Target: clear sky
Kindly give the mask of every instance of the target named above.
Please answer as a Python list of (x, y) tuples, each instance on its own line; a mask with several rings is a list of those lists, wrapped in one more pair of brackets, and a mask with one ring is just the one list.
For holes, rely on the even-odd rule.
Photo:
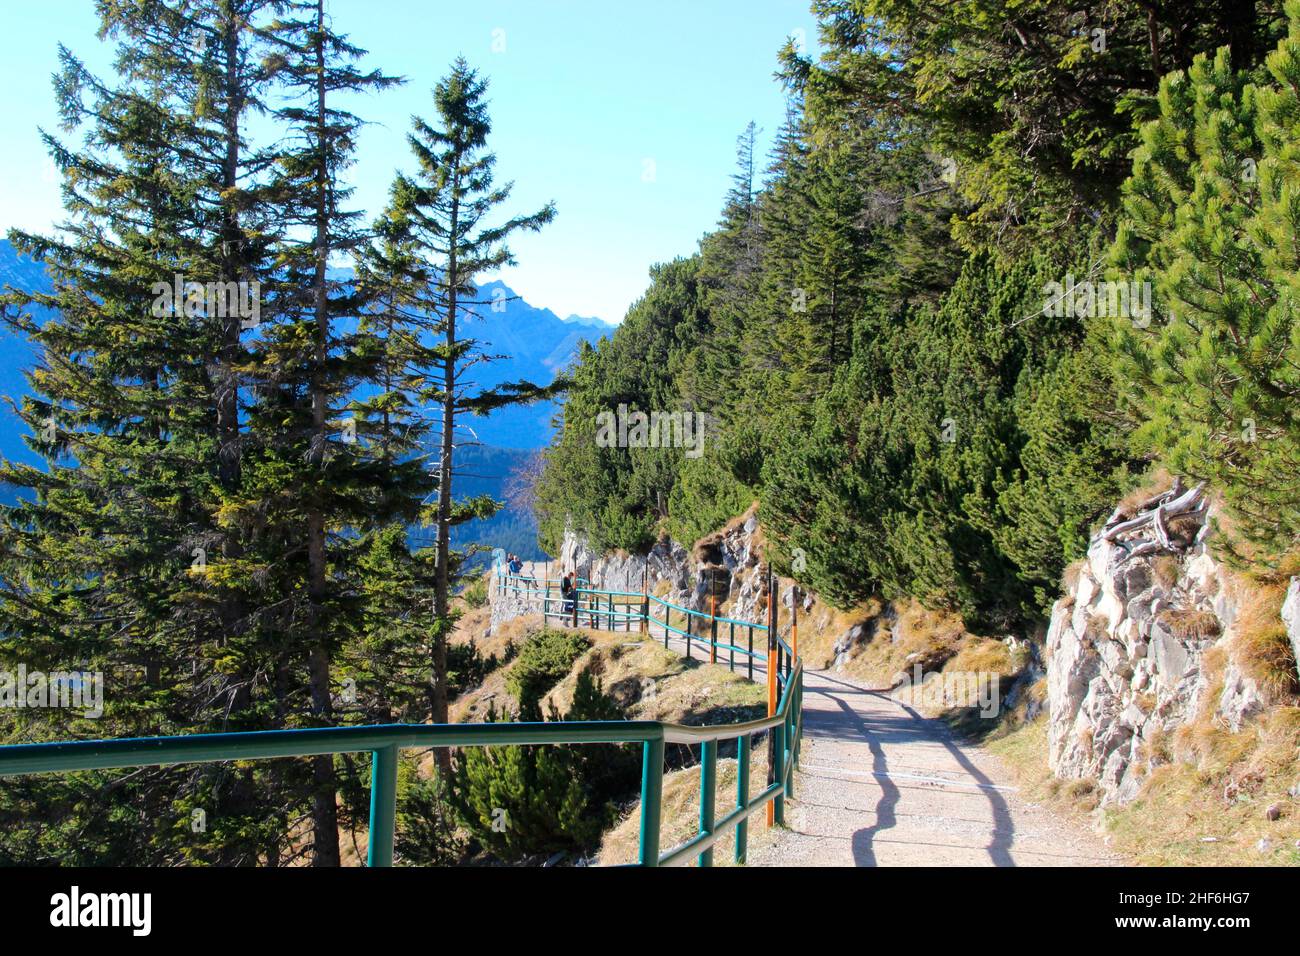
[[(761, 128), (764, 154), (784, 114), (783, 92), (772, 77), (776, 52), (788, 36), (812, 45), (817, 31), (804, 0), (464, 0), (329, 0), (335, 27), (371, 53), (367, 63), (408, 79), (407, 85), (366, 99), (353, 109), (374, 123), (361, 136), (357, 165), (350, 172), (357, 206), (374, 214), (383, 204), (395, 166), (411, 167), (404, 138), (411, 113), (431, 114), (430, 89), (459, 53), (490, 79), (490, 109), (499, 179), (516, 181), (512, 212), (529, 212), (554, 198), (559, 212), (552, 226), (511, 244), (520, 263), (500, 276), (535, 307), (617, 321), (646, 288), (649, 265), (689, 253), (716, 221), (734, 166), (735, 138), (752, 118)], [(58, 130), (50, 79), (60, 40), (99, 73), (108, 73), (112, 50), (94, 37), (97, 25), (92, 0), (45, 0), (39, 3), (6, 3), (0, 41), (0, 88), (5, 89), (0, 131), (0, 230), (15, 226), (43, 231), (61, 217), (57, 178), (38, 138), (37, 127)]]

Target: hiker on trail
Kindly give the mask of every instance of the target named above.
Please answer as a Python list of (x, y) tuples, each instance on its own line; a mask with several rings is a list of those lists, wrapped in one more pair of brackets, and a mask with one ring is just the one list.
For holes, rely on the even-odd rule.
[(563, 612), (566, 616), (573, 613), (575, 596), (574, 592), (573, 573), (567, 573), (561, 581), (561, 595), (564, 601), (563, 608)]
[(520, 574), (523, 568), (523, 562), (516, 556), (518, 555), (510, 555), (508, 566), (511, 574), (516, 575)]

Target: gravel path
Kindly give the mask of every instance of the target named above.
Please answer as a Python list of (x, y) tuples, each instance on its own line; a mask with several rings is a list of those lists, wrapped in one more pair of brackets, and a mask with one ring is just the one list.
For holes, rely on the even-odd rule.
[[(1095, 866), (1122, 862), (1105, 848), (1100, 837), (1038, 805), (1020, 798), (1007, 770), (986, 750), (960, 741), (944, 722), (923, 716), (883, 691), (873, 690), (824, 671), (805, 671), (804, 728), (800, 770), (796, 771), (794, 797), (786, 802), (786, 828), (768, 845), (751, 848), (749, 866)], [(667, 643), (681, 654), (687, 651), (685, 639), (673, 634)], [(697, 640), (692, 654), (697, 660), (707, 653)], [(756, 681), (766, 680), (762, 664), (753, 669)], [(761, 813), (750, 826), (763, 826)], [(662, 631), (650, 637), (662, 641)]]
[(793, 799), (786, 803), (786, 831), (771, 845), (751, 852), (750, 865), (783, 866), (1075, 866), (1112, 865), (1118, 861), (1103, 846), (1101, 838), (1019, 797), (997, 759), (979, 747), (961, 744), (943, 722), (926, 718), (883, 692), (870, 690), (828, 673), (805, 672), (803, 749)]

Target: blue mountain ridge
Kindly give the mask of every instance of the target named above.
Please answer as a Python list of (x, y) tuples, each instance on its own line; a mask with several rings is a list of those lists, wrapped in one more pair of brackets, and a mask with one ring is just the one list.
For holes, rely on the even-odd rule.
[[(474, 365), (472, 383), (479, 388), (523, 380), (547, 385), (572, 361), (583, 341), (593, 343), (615, 327), (599, 319), (572, 315), (562, 319), (550, 310), (530, 305), (498, 279), (480, 286), (477, 299), (489, 304), (473, 307), (477, 316), (465, 316), (460, 325), (461, 334), (477, 339), (484, 353), (503, 356), (497, 361)], [(472, 478), (458, 484), (457, 497), (488, 493), (500, 498), (509, 477), (534, 450), (548, 445), (552, 435), (557, 403), (549, 401), (500, 409), (487, 416), (467, 418), (464, 423), (483, 447), (466, 449), (461, 458)], [(25, 426), (13, 413), (8, 401), (18, 404), (29, 390), (23, 373), (35, 363), (35, 349), (25, 337), (0, 324), (0, 456), (38, 466), (41, 460), (24, 444)], [(531, 558), (541, 553), (525, 547), (536, 535), (531, 515), (519, 515), (507, 510), (493, 519), (456, 529), (459, 543), (475, 540), (497, 543)], [(48, 292), (53, 286), (42, 264), (20, 255), (10, 242), (0, 239), (0, 287)], [(351, 269), (331, 269), (332, 277), (345, 281), (351, 277)], [(12, 499), (8, 489), (0, 489), (0, 501)], [(471, 439), (467, 432), (460, 440)]]

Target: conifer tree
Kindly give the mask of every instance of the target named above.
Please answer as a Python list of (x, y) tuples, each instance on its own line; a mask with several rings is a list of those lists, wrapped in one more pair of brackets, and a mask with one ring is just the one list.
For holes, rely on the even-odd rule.
[(1143, 127), (1131, 178), (1124, 191), (1124, 215), (1112, 257), (1117, 279), (1152, 283), (1157, 315), (1148, 323), (1116, 322), (1115, 332), (1124, 360), (1119, 370), (1140, 422), (1136, 437), (1143, 452), (1161, 456), (1173, 470), (1210, 482), (1228, 501), (1241, 534), (1268, 552), (1286, 551), (1300, 536), (1300, 502), (1294, 478), (1300, 459), (1298, 348), (1294, 280), (1300, 265), (1292, 238), (1300, 224), (1296, 206), (1300, 60), (1300, 3), (1287, 3), (1291, 31), (1267, 60), (1268, 77), (1260, 82), (1235, 66), (1229, 49), (1197, 57), (1188, 71), (1166, 77), (1159, 91), (1160, 116)]
[(530, 214), (499, 219), (512, 187), (494, 184), (494, 155), (485, 149), (491, 128), (485, 100), (486, 82), (460, 58), (433, 91), (436, 119), (431, 123), (415, 116), (408, 139), (419, 168), (413, 176), (399, 175), (394, 187), (394, 207), (408, 231), (406, 239), (432, 269), (431, 277), (414, 305), (436, 319), (435, 365), (426, 397), (438, 407), (437, 473), (439, 498), (431, 517), (435, 526), (436, 567), (434, 597), (432, 720), (443, 723), (447, 720), (446, 645), (451, 619), (450, 599), (454, 573), (449, 537), (453, 524), (490, 514), (496, 505), (480, 499), (458, 504), (453, 495), (455, 449), (467, 436), (465, 417), (515, 403), (547, 397), (564, 385), (561, 379), (547, 389), (522, 381), (486, 388), (475, 386), (470, 369), (492, 358), (465, 329), (484, 302), (476, 299), (478, 278), (513, 262), (507, 243), (519, 231), (536, 231), (554, 218), (553, 204)]
[[(357, 213), (344, 208), (350, 192), (339, 180), (351, 160), (360, 119), (337, 105), (342, 93), (382, 90), (400, 81), (376, 71), (361, 73), (354, 64), (365, 54), (327, 25), (324, 0), (283, 3), (265, 32), (272, 47), (265, 66), (283, 101), (274, 112), (287, 134), (277, 152), (272, 197), (281, 231), (274, 247), (274, 319), (254, 341), (246, 372), (256, 397), (248, 406), (247, 469), (238, 493), (227, 497), (222, 512), (223, 520), (259, 525), (249, 549), (224, 572), (272, 580), (280, 591), (274, 613), (261, 613), (254, 626), (275, 631), (306, 672), (309, 696), (306, 720), (316, 726), (334, 723), (331, 666), (341, 646), (357, 635), (360, 618), (354, 532), (368, 524), (414, 518), (429, 481), (419, 462), (383, 460), (356, 415), (341, 415), (353, 389), (379, 377), (381, 352), (350, 328), (361, 303), (356, 286), (330, 278), (330, 256), (349, 253), (362, 242)], [(339, 865), (334, 757), (312, 757), (313, 865)]]
[[(16, 245), (44, 263), (56, 282), (53, 295), (17, 292), (7, 297), (10, 320), (36, 343), (40, 356), (21, 412), (46, 468), (6, 465), (3, 478), (30, 495), (5, 513), (2, 534), (5, 655), (52, 670), (99, 670), (106, 682), (104, 722), (78, 726), (58, 710), (23, 713), (17, 739), (56, 739), (78, 732), (110, 737), (277, 726), (256, 676), (276, 670), (265, 648), (242, 637), (251, 594), (245, 583), (210, 574), (223, 557), (240, 553), (239, 531), (216, 521), (222, 495), (237, 486), (241, 469), (237, 405), (241, 323), (258, 312), (257, 286), (267, 275), (262, 252), (271, 240), (264, 156), (246, 145), (247, 120), (262, 109), (266, 86), (255, 22), (269, 5), (261, 0), (101, 5), (102, 34), (118, 42), (117, 86), (98, 80), (65, 50), (55, 88), (66, 128), (86, 130), (82, 149), (45, 136), (64, 177), (65, 223), (55, 236), (11, 235)], [(258, 769), (209, 765), (132, 774), (107, 773), (32, 782), (42, 804), (68, 808), (50, 825), (12, 831), (39, 857), (69, 850), (50, 836), (85, 827), (96, 836), (70, 849), (83, 862), (203, 860), (246, 864), (278, 857), (285, 832), (282, 795)], [(115, 827), (137, 815), (155, 821), (153, 828)], [(32, 305), (50, 310), (41, 324), (30, 315)], [(99, 805), (105, 792), (116, 794), (109, 814)], [(191, 812), (210, 823), (191, 827)]]

